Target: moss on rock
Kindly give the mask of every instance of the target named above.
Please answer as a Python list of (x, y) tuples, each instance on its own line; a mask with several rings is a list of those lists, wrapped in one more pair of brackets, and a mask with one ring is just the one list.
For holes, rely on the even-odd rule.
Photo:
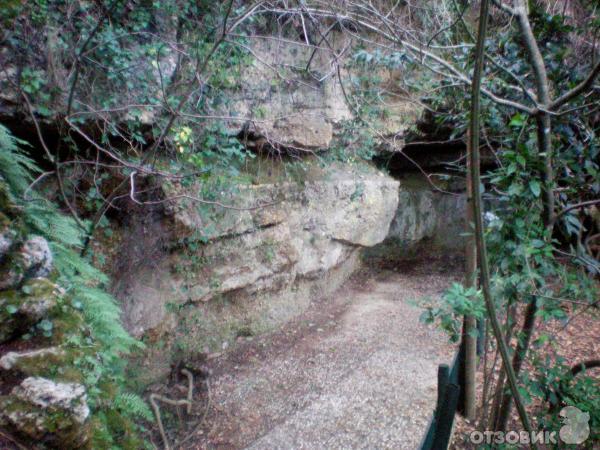
[(26, 282), (21, 289), (14, 289), (0, 292), (0, 320), (3, 325), (0, 329), (0, 342), (4, 342), (12, 338), (16, 335), (26, 333), (31, 326), (50, 316), (52, 310), (56, 307), (58, 298), (60, 294), (55, 284), (46, 279), (31, 279)]
[(89, 420), (90, 412), (87, 403), (85, 389), (82, 385), (73, 383), (57, 383), (41, 377), (29, 377), (13, 389), (9, 395), (0, 398), (0, 407), (4, 420), (14, 432), (38, 444), (61, 448), (89, 448), (90, 433)]

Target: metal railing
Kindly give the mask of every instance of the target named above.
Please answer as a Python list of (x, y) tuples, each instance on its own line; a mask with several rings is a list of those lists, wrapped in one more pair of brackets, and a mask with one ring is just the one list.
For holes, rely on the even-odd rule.
[(438, 383), (436, 407), (433, 414), (424, 437), (419, 448), (421, 450), (443, 450), (447, 449), (452, 435), (452, 431), (456, 412), (461, 410), (463, 401), (461, 393), (462, 381), (461, 373), (463, 368), (463, 364), (464, 346), (461, 345), (454, 358), (452, 365), (442, 364), (438, 366)]

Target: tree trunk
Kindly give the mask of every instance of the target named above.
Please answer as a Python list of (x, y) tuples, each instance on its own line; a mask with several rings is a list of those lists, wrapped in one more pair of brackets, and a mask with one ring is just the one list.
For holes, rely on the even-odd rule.
[[(512, 364), (515, 374), (519, 374), (526, 356), (534, 329), (535, 321), (535, 315), (538, 309), (536, 303), (536, 299), (532, 297), (531, 301), (527, 307), (522, 330), (522, 336), (520, 336), (513, 358)], [(503, 396), (497, 420), (496, 431), (505, 431), (512, 403), (512, 399), (509, 393)]]
[(530, 423), (518, 390), (516, 377), (511, 364), (507, 346), (498, 320), (494, 301), (491, 295), (490, 274), (484, 235), (482, 206), (480, 184), (480, 155), (479, 150), (481, 77), (483, 68), (484, 45), (488, 16), (489, 0), (482, 0), (480, 14), (476, 50), (476, 59), (474, 73), (472, 80), (469, 146), (472, 178), (471, 178), (473, 197), (473, 213), (475, 220), (475, 231), (482, 289), (491, 326), (502, 357), (502, 361), (523, 427), (528, 432), (532, 431)]
[[(465, 361), (464, 386), (464, 416), (470, 420), (474, 420), (476, 415), (476, 379), (477, 357), (477, 326), (476, 319), (471, 316), (465, 316), (464, 321)], [(474, 220), (472, 204), (473, 200), (471, 175), (470, 166), (470, 161), (467, 157), (467, 204), (465, 226), (468, 236), (466, 240), (466, 281), (465, 283), (467, 287), (477, 287), (477, 251), (475, 237), (473, 233), (474, 224)]]
[[(550, 108), (551, 101), (549, 91), (549, 84), (545, 64), (532, 30), (528, 15), (528, 9), (524, 0), (516, 0), (515, 10), (525, 49), (528, 53), (535, 78), (537, 96), (543, 110)], [(543, 184), (543, 194), (544, 224), (546, 225), (548, 234), (546, 238), (551, 240), (551, 228), (554, 221), (554, 198), (553, 185), (554, 181), (552, 159), (551, 124), (550, 114), (541, 110), (536, 118), (537, 127), (538, 153), (544, 157)], [(538, 309), (536, 300), (532, 299), (527, 308), (520, 339), (513, 357), (512, 365), (514, 372), (518, 376), (529, 347), (532, 335), (535, 329), (536, 316)], [(503, 398), (497, 421), (497, 430), (505, 430), (511, 406), (511, 393), (506, 393)]]

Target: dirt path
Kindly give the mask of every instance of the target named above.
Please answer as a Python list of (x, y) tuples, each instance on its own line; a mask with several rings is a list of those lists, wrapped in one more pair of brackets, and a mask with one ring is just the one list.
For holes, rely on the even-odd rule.
[(457, 276), (457, 270), (422, 263), (415, 266), (408, 265), (399, 272), (362, 273), (337, 292), (333, 297), (316, 302), (309, 311), (276, 333), (258, 338), (244, 338), (236, 350), (210, 362), (212, 373), (210, 380), (211, 405), (203, 430), (188, 440), (188, 449), (250, 449), (254, 450), (295, 449), (415, 449), (420, 441), (435, 403), (437, 364), (450, 361), (454, 350), (440, 332), (419, 322), (420, 310), (410, 302), (418, 298), (437, 297)]

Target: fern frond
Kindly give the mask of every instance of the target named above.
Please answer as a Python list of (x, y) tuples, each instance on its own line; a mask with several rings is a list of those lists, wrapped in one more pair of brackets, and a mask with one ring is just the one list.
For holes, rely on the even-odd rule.
[(81, 283), (95, 285), (108, 283), (108, 277), (101, 271), (88, 262), (88, 261), (80, 256), (78, 252), (60, 243), (55, 242), (51, 242), (50, 246), (55, 258), (55, 266), (62, 275), (68, 278), (72, 278), (76, 277)]
[(41, 172), (33, 160), (24, 154), (17, 145), (25, 143), (15, 138), (6, 127), (0, 124), (0, 172), (8, 185), (13, 196), (20, 199), (33, 179), (32, 174)]
[[(123, 355), (129, 353), (135, 348), (143, 348), (143, 344), (129, 335), (120, 322), (121, 310), (116, 300), (101, 287), (108, 283), (108, 277), (79, 254), (86, 232), (72, 217), (62, 214), (57, 206), (38, 193), (29, 191), (25, 200), (24, 195), (33, 179), (34, 174), (41, 172), (34, 162), (19, 149), (20, 141), (13, 137), (7, 129), (0, 124), (0, 183), (5, 186), (9, 201), (19, 207), (22, 222), (27, 228), (26, 232), (43, 236), (49, 243), (54, 259), (54, 266), (59, 274), (59, 280), (73, 300), (80, 304), (84, 319), (91, 333), (95, 350), (83, 358), (85, 362), (80, 367), (84, 376), (84, 382), (89, 388), (89, 397), (103, 397), (106, 383), (117, 385), (119, 393), (115, 399), (115, 405), (122, 411), (118, 414), (126, 424), (133, 417), (139, 417), (152, 420), (152, 412), (139, 396), (124, 391), (125, 384)], [(102, 407), (94, 407), (94, 399), (90, 398), (93, 412), (95, 448), (114, 448), (114, 436), (120, 432), (112, 428)], [(78, 343), (79, 339), (72, 339), (71, 343)]]
[(146, 402), (139, 396), (130, 392), (125, 392), (117, 395), (114, 401), (114, 406), (118, 409), (125, 411), (132, 416), (141, 418), (151, 422), (154, 419), (153, 414)]
[(27, 223), (35, 233), (44, 236), (47, 240), (57, 242), (67, 246), (77, 247), (81, 247), (84, 237), (84, 232), (74, 219), (61, 213), (56, 207), (38, 196), (35, 196), (35, 200), (25, 205), (26, 211), (25, 218)]
[(90, 325), (94, 334), (94, 337), (104, 345), (108, 347), (116, 354), (129, 352), (133, 346), (138, 345), (136, 340), (129, 335), (122, 326), (120, 320), (120, 315), (121, 311), (114, 298), (103, 290), (83, 285), (75, 285), (72, 290), (73, 298), (81, 302), (85, 319)]

